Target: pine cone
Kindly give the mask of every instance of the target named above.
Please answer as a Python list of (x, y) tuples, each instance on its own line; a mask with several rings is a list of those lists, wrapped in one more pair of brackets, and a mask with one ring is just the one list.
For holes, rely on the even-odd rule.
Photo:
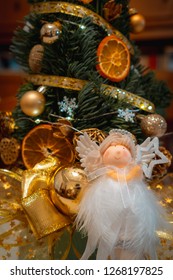
[(116, 4), (114, 0), (110, 0), (106, 3), (105, 4), (103, 8), (104, 18), (109, 22), (113, 21), (114, 20), (118, 17), (119, 17), (122, 11), (122, 4)]

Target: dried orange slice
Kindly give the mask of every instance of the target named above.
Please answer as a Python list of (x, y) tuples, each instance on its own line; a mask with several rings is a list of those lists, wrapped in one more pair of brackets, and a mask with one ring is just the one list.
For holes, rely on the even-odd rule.
[(106, 36), (101, 42), (98, 47), (97, 52), (98, 62), (99, 62), (96, 67), (100, 74), (102, 76), (114, 82), (119, 82), (126, 78), (129, 72), (130, 68), (130, 54), (128, 49), (125, 43), (114, 35), (109, 35), (111, 36)]
[(73, 146), (69, 141), (63, 134), (59, 134), (59, 136), (54, 137), (54, 130), (52, 125), (47, 124), (43, 124), (35, 127), (31, 130), (29, 132), (24, 138), (22, 144), (22, 157), (24, 165), (29, 169), (34, 167), (35, 165), (43, 160), (47, 157), (51, 155), (51, 156), (55, 156), (63, 163), (61, 164), (72, 163), (74, 160), (74, 153)]

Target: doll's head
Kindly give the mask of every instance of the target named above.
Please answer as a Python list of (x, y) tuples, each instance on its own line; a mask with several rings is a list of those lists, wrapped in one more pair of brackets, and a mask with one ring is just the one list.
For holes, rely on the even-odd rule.
[(119, 168), (123, 168), (129, 164), (132, 160), (132, 156), (130, 151), (129, 150), (129, 149), (122, 145), (117, 145), (113, 143), (106, 149), (106, 150), (103, 155), (102, 158), (104, 164), (107, 165), (112, 165)]
[(132, 162), (136, 155), (136, 150), (134, 140), (132, 134), (124, 130), (120, 130), (116, 129), (118, 130), (111, 130), (108, 137), (104, 140), (100, 146), (100, 152), (102, 156), (102, 160), (105, 166), (106, 165), (112, 165), (119, 168), (123, 168), (125, 167)]

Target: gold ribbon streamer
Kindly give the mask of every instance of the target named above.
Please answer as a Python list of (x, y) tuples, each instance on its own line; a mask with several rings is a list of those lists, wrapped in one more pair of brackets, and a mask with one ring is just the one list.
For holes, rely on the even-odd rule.
[[(26, 75), (26, 80), (33, 83), (35, 85), (40, 85), (56, 87), (73, 90), (80, 91), (88, 82), (89, 81), (66, 77), (61, 76), (45, 75), (36, 75), (32, 74), (27, 76)], [(103, 94), (115, 98), (119, 98), (120, 100), (124, 99), (131, 104), (136, 107), (140, 109), (151, 113), (155, 112), (155, 107), (153, 103), (149, 101), (148, 100), (122, 89), (108, 85), (104, 84), (102, 84), (101, 89)]]
[(127, 38), (120, 32), (112, 26), (109, 23), (96, 13), (82, 6), (70, 3), (58, 1), (59, 2), (46, 2), (36, 3), (32, 5), (31, 4), (31, 9), (30, 9), (32, 13), (37, 13), (41, 14), (50, 13), (63, 13), (69, 15), (75, 16), (80, 18), (87, 17), (91, 17), (93, 22), (94, 23), (106, 30), (107, 34), (114, 34), (124, 42), (127, 46), (131, 53), (131, 54), (135, 54), (132, 46)]
[[(16, 179), (20, 184), (23, 183), (21, 195), (19, 195), (11, 201), (11, 197), (5, 199), (0, 199), (0, 226), (5, 224), (11, 222), (9, 226), (11, 228), (1, 232), (1, 226), (0, 229), (0, 245), (5, 251), (9, 251), (14, 247), (27, 246), (33, 242), (32, 240), (24, 240), (24, 238), (18, 236), (21, 240), (16, 239), (9, 244), (7, 239), (13, 235), (15, 239), (15, 235), (14, 232), (21, 231), (29, 226), (32, 230), (36, 238), (39, 239), (48, 235), (48, 252), (50, 257), (54, 258), (53, 246), (55, 241), (62, 248), (61, 242), (63, 242), (64, 250), (60, 257), (62, 259), (66, 259), (71, 247), (72, 239), (72, 232), (71, 225), (73, 220), (56, 208), (51, 199), (49, 191), (49, 184), (52, 180), (53, 174), (55, 171), (61, 164), (57, 158), (51, 157), (50, 156), (43, 161), (35, 165), (33, 169), (23, 171), (22, 177), (15, 173), (7, 170), (0, 170), (0, 185), (1, 197), (5, 196), (4, 192), (8, 192), (11, 187), (15, 188)], [(69, 232), (64, 245), (64, 240), (61, 240), (60, 236), (63, 235), (65, 231)], [(15, 225), (15, 220), (23, 222), (18, 225)], [(14, 183), (12, 186), (10, 180), (14, 179)], [(8, 188), (4, 185), (8, 183)], [(7, 176), (10, 178), (5, 178)]]

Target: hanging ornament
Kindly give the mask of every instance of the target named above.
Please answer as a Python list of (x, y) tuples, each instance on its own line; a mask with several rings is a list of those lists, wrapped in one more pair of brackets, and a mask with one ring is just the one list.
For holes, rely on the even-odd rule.
[(31, 130), (29, 131), (23, 139), (22, 146), (22, 157), (25, 167), (29, 169), (34, 167), (35, 165), (43, 160), (44, 160), (50, 156), (54, 156), (58, 158), (61, 162), (63, 164), (69, 164), (74, 162), (74, 149), (71, 143), (70, 142), (68, 137), (65, 137), (63, 133), (62, 134), (60, 129), (58, 134), (58, 128), (57, 126), (54, 130), (54, 125), (48, 124), (41, 124), (36, 126)]
[(44, 96), (43, 93), (45, 92), (46, 88), (47, 87), (40, 87), (36, 90), (31, 90), (25, 93), (22, 97), (20, 101), (21, 110), (27, 115), (33, 117), (39, 116), (44, 110), (46, 101)]
[(68, 167), (61, 170), (56, 174), (54, 179), (55, 185), (54, 184), (56, 192), (63, 197), (70, 199), (75, 199), (78, 195), (80, 191), (82, 188), (83, 184), (86, 180), (86, 176), (84, 170), (79, 167), (75, 166), (71, 166), (73, 167)]
[(41, 40), (45, 43), (49, 44), (53, 44), (56, 40), (58, 40), (62, 32), (62, 26), (60, 22), (58, 21), (51, 23), (45, 23), (42, 27), (40, 31)]
[(106, 36), (101, 42), (98, 47), (97, 51), (98, 63), (96, 67), (100, 74), (102, 76), (114, 82), (119, 82), (125, 79), (129, 72), (130, 68), (130, 54), (128, 49), (125, 43), (117, 37), (114, 35), (110, 35), (112, 36)]
[(146, 116), (138, 114), (137, 117), (141, 121), (140, 125), (143, 133), (147, 136), (153, 137), (155, 136), (160, 137), (164, 135), (167, 129), (167, 125), (166, 121), (161, 115), (157, 114), (150, 114)]
[(42, 66), (42, 62), (44, 51), (44, 47), (42, 45), (38, 44), (34, 46), (31, 50), (29, 56), (29, 66), (31, 70), (35, 73), (39, 73), (41, 70)]
[(104, 18), (109, 22), (113, 21), (114, 20), (118, 17), (119, 17), (122, 11), (122, 4), (117, 4), (116, 5), (115, 0), (108, 0), (110, 1), (106, 2), (103, 8), (103, 10)]
[(8, 139), (10, 138), (3, 138), (0, 142), (0, 155), (2, 160), (4, 164), (9, 165), (15, 163), (17, 159), (19, 154), (20, 146), (17, 140), (14, 138)]
[(13, 120), (12, 113), (10, 112), (0, 112), (0, 138), (9, 135), (14, 131), (15, 125), (14, 118)]
[(53, 180), (51, 189), (50, 194), (52, 201), (57, 208), (66, 215), (69, 216), (73, 217), (77, 212), (80, 198), (80, 194), (84, 188), (87, 184), (87, 178), (84, 171), (81, 167), (82, 166), (75, 164), (77, 165), (71, 166), (67, 166), (65, 167), (61, 166), (55, 173)]
[(130, 8), (129, 10), (130, 20), (131, 32), (134, 33), (139, 33), (143, 31), (145, 27), (145, 19), (143, 15), (139, 14), (135, 8)]

